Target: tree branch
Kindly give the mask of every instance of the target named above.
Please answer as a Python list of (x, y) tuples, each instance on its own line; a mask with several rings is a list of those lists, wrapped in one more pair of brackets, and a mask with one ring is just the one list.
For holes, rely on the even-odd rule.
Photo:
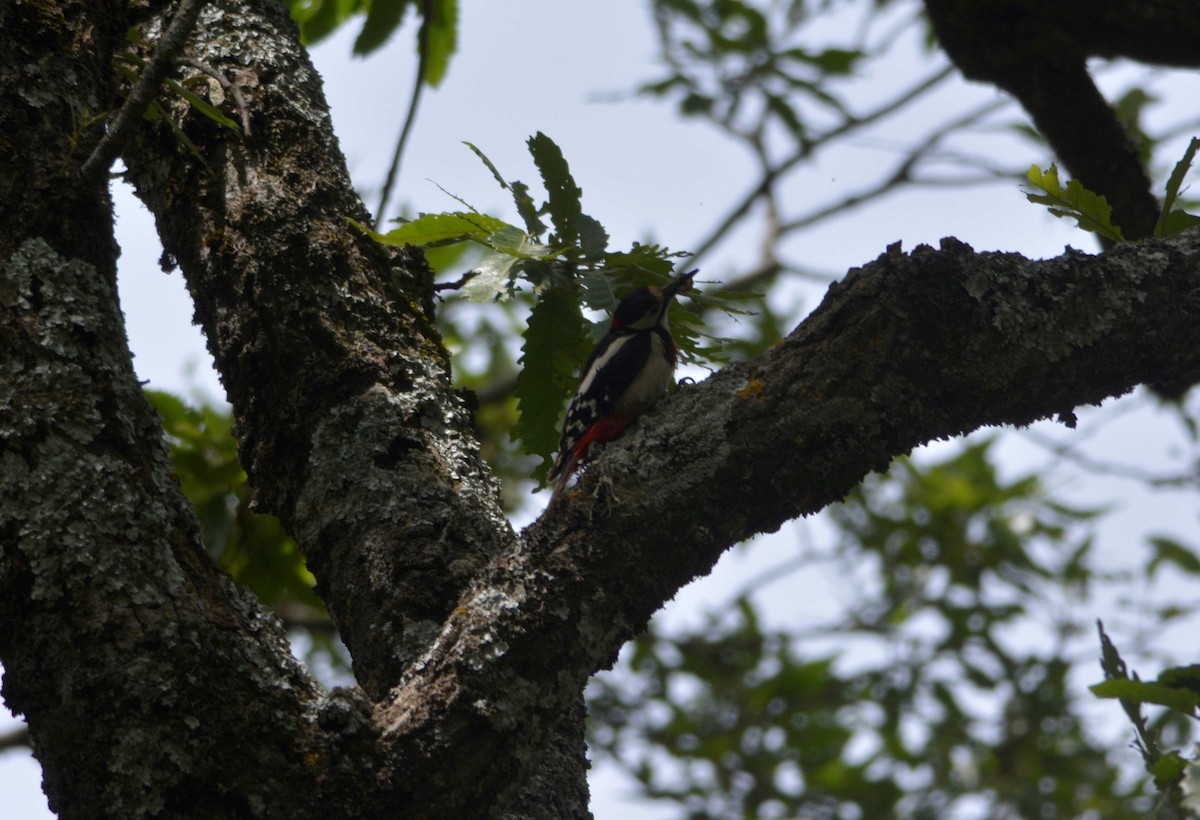
[(689, 264), (695, 264), (714, 248), (751, 210), (756, 203), (786, 174), (812, 156), (821, 148), (840, 138), (865, 128), (887, 117), (931, 92), (952, 74), (953, 70), (947, 66), (922, 79), (890, 100), (865, 114), (851, 118), (821, 134), (804, 142), (787, 158), (764, 170), (761, 178), (708, 234), (692, 254)]
[[(336, 816), (350, 816), (342, 799), (358, 758), (348, 753), (350, 732), (322, 732), (323, 693), (291, 655), (281, 628), (214, 565), (200, 542), (199, 527), (173, 473), (158, 420), (134, 374), (117, 298), (112, 209), (105, 178), (80, 185), (78, 146), (95, 135), (71, 133), (72, 116), (112, 95), (112, 49), (125, 32), (124, 3), (98, 3), (69, 9), (19, 3), (0, 8), (5, 39), (0, 55), (0, 127), (30, 168), (58, 170), (23, 193), (20, 207), (0, 210), (0, 215), (0, 437), (0, 645), (6, 704), (25, 717), (51, 809), (63, 817), (245, 817), (251, 795), (289, 817), (304, 817), (312, 805), (325, 805)], [(343, 769), (303, 778), (266, 777), (298, 759), (348, 759)], [(246, 742), (254, 735), (276, 738), (271, 744)]]
[[(691, 579), (709, 572), (726, 547), (839, 500), (863, 477), (925, 442), (992, 425), (1021, 425), (1056, 416), (1071, 424), (1075, 407), (1123, 394), (1142, 382), (1200, 375), (1200, 231), (1164, 241), (1120, 247), (1102, 257), (1073, 252), (1039, 263), (1014, 254), (977, 253), (953, 239), (906, 254), (890, 252), (831, 287), (822, 305), (782, 343), (753, 360), (727, 368), (695, 387), (680, 389), (598, 458), (571, 497), (524, 532), (519, 549), (497, 558), (467, 593), (431, 651), (411, 668), (380, 717), (387, 739), (418, 744), (450, 767), (451, 759), (490, 757), (549, 719), (593, 672), (612, 663), (621, 645), (643, 629), (652, 613)], [(439, 788), (487, 790), (474, 776)]]
[(415, 121), (426, 77), (428, 62), (428, 47), (429, 31), (433, 12), (430, 0), (421, 0), (421, 21), (418, 33), (418, 64), (406, 116), (387, 172), (375, 218), (375, 225), (382, 225), (386, 215), (387, 206), (399, 169), (402, 156)]
[[(1113, 219), (1128, 240), (1152, 236), (1159, 208), (1137, 150), (1117, 116), (1099, 92), (1087, 70), (1085, 59), (1100, 49), (1112, 55), (1117, 42), (1126, 43), (1126, 18), (1140, 19), (1146, 28), (1157, 31), (1162, 42), (1177, 42), (1178, 31), (1168, 31), (1177, 23), (1183, 31), (1198, 32), (1194, 5), (1168, 2), (1145, 4), (1158, 10), (1142, 15), (1126, 3), (1042, 3), (1035, 0), (1008, 2), (965, 0), (926, 0), (926, 9), (943, 48), (967, 78), (992, 83), (1016, 97), (1070, 173), (1086, 187), (1105, 196), (1113, 208)], [(1099, 41), (1091, 33), (1100, 28), (1093, 11), (1102, 6), (1114, 15), (1118, 4), (1122, 12), (1119, 30)], [(1194, 41), (1185, 38), (1189, 51), (1195, 61)], [(1071, 7), (1084, 17), (1074, 18), (1063, 7)], [(1170, 8), (1176, 13), (1158, 14)], [(1169, 56), (1170, 47), (1159, 51)]]
[(0, 752), (16, 748), (26, 748), (30, 745), (29, 736), (29, 731), (27, 726), (21, 726), (0, 736)]
[[(259, 126), (245, 142), (192, 117), (212, 173), (197, 169), (162, 126), (148, 122), (133, 135), (126, 158), (130, 179), (157, 220), (164, 248), (178, 259), (238, 422), (239, 450), (261, 509), (276, 512), (300, 545), (353, 661), (357, 681), (371, 699), (385, 698), (409, 666), (428, 650), (470, 584), (493, 557), (511, 551), (516, 538), (503, 515), (496, 484), (479, 456), (469, 413), (450, 379), (447, 355), (433, 322), (434, 280), (418, 253), (383, 248), (355, 230), (346, 218), (368, 222), (334, 138), (319, 82), (283, 5), (265, 0), (227, 0), (219, 13), (202, 12), (193, 47), (201, 60), (223, 72), (242, 65), (257, 75), (246, 97)], [(416, 741), (392, 743), (379, 751), (393, 763), (370, 796), (377, 816), (421, 805), (425, 816), (464, 816), (484, 805), (501, 814), (510, 806), (536, 807), (544, 818), (587, 812), (581, 684), (557, 712), (490, 757), (454, 759), (454, 770), (508, 773), (501, 782), (487, 777), (467, 791), (443, 793), (442, 785), (456, 779)], [(556, 801), (539, 800), (535, 790), (554, 783)], [(229, 20), (250, 36), (228, 37)]]
[[(447, 357), (433, 322), (433, 279), (420, 256), (379, 246), (351, 227), (348, 217), (366, 224), (370, 218), (353, 189), (332, 131), (317, 76), (297, 40), (285, 6), (263, 2), (232, 2), (226, 12), (257, 38), (227, 38), (220, 18), (203, 13), (193, 44), (202, 61), (222, 71), (249, 65), (259, 76), (248, 103), (261, 126), (248, 142), (193, 117), (214, 174), (204, 172), (174, 148), (172, 135), (150, 123), (136, 133), (127, 158), (129, 177), (158, 219), (164, 246), (180, 262), (238, 422), (241, 458), (255, 490), (257, 507), (277, 514), (297, 539), (350, 654), (359, 683), (374, 697), (386, 693), (443, 622), (475, 569), (513, 539), (471, 433), (471, 420), (449, 378)], [(183, 198), (160, 181), (179, 180), (191, 193)]]

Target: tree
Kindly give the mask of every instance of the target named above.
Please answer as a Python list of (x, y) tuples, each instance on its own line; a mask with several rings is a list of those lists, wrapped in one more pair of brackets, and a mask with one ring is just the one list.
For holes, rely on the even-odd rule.
[[(740, 540), (840, 500), (869, 474), (923, 442), (995, 424), (1029, 424), (1149, 383), (1178, 391), (1198, 380), (1197, 306), (1190, 296), (1200, 254), (1196, 231), (1045, 261), (975, 251), (955, 240), (905, 253), (895, 246), (830, 288), (821, 307), (777, 345), (678, 392), (583, 477), (578, 494), (518, 535), (505, 520), (496, 483), (478, 453), (469, 405), (454, 386), (436, 325), (433, 276), (418, 252), (378, 246), (346, 223), (370, 220), (349, 182), (313, 71), (282, 6), (248, 1), (131, 9), (122, 4), (7, 5), (0, 11), (3, 142), (3, 283), (0, 657), (7, 703), (26, 716), (52, 808), (63, 816), (586, 816), (583, 686), (673, 593)], [(290, 655), (283, 630), (208, 559), (195, 515), (175, 484), (158, 422), (136, 383), (122, 335), (105, 171), (115, 151), (156, 220), (169, 260), (183, 270), (237, 419), (239, 450), (261, 509), (275, 513), (297, 540), (352, 659), (358, 688), (325, 692)], [(1035, 4), (1004, 4), (1001, 21), (931, 1), (926, 8), (942, 43), (966, 73), (1012, 88), (1072, 173), (1110, 199), (1128, 238), (1148, 237), (1158, 209), (1102, 106), (1063, 111), (1025, 98), (1063, 76), (1070, 100), (1091, 100), (1083, 58), (1097, 53), (1186, 62), (1196, 23), (1183, 5), (1159, 4), (1155, 16), (1112, 8), (1128, 39), (1098, 40)], [(188, 55), (244, 95), (250, 129), (191, 114), (185, 97), (157, 101), (156, 120), (138, 122), (146, 98), (102, 128), (122, 95), (112, 64), (131, 25), (166, 55), (190, 32)], [(171, 61), (150, 59), (136, 85), (154, 91)], [(982, 38), (1014, 24), (1027, 34), (999, 46)], [(1095, 149), (1078, 161), (1072, 147), (1086, 125)], [(1031, 33), (1054, 32), (1050, 48)]]

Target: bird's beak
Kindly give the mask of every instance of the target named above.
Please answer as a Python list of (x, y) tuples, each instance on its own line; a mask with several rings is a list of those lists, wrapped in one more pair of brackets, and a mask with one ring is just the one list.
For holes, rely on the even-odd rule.
[(693, 286), (693, 278), (698, 271), (698, 268), (687, 273), (682, 274), (663, 287), (662, 291), (665, 299), (669, 299), (675, 296), (676, 294), (689, 292)]

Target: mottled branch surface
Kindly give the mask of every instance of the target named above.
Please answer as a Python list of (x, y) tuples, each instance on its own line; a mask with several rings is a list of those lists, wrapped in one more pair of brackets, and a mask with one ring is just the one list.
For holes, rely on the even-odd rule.
[(1190, 67), (1200, 66), (1200, 51), (1196, 47), (1200, 33), (1200, 15), (1193, 0), (1159, 0), (1133, 4), (1118, 0), (1067, 0), (1049, 3), (1038, 0), (926, 0), (925, 6), (941, 45), (967, 78), (993, 84), (1015, 96), (1064, 166), (1089, 189), (1104, 195), (1113, 206), (1113, 220), (1130, 240), (1152, 235), (1159, 207), (1135, 144), (1087, 71), (1086, 60), (1092, 57), (1125, 57), (1150, 64)]
[(1200, 374), (1200, 237), (1194, 234), (1045, 261), (975, 251), (951, 239), (939, 249), (891, 250), (831, 288), (819, 310), (769, 352), (677, 391), (597, 460), (567, 501), (518, 536), (505, 521), (434, 325), (432, 280), (420, 259), (366, 242), (345, 220), (365, 218), (332, 133), (319, 83), (281, 2), (223, 0), (204, 9), (188, 53), (240, 87), (255, 126), (251, 139), (218, 126), (169, 95), (159, 98), (205, 155), (197, 162), (163, 122), (142, 122), (124, 146), (129, 177), (155, 216), (164, 246), (183, 271), (238, 420), (241, 453), (263, 508), (278, 514), (298, 538), (352, 656), (361, 689), (324, 693), (290, 657), (280, 628), (212, 565), (171, 475), (158, 428), (134, 381), (117, 306), (110, 206), (104, 189), (79, 184), (78, 169), (101, 135), (96, 113), (121, 107), (110, 55), (130, 22), (152, 41), (171, 15), (161, 6), (126, 21), (121, 4), (0, 5), (0, 150), (40, 172), (17, 172), (0, 215), (0, 647), (8, 704), (26, 715), (54, 809), (69, 817), (586, 817), (582, 687), (680, 586), (710, 570), (724, 548), (840, 499), (861, 478), (921, 443), (990, 425), (1024, 424), (1124, 393), (1138, 383), (1191, 384)]

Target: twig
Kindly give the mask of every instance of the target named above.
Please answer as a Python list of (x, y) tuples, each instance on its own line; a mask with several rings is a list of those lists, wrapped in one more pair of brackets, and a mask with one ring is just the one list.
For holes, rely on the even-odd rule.
[(402, 156), (415, 120), (424, 84), (428, 61), (428, 40), (432, 7), (431, 0), (422, 0), (422, 19), (418, 34), (418, 65), (408, 110), (400, 135), (397, 142), (383, 188), (375, 220), (377, 225), (383, 221), (387, 204), (398, 173)]
[(1199, 470), (1197, 466), (1176, 474), (1160, 474), (1131, 465), (1104, 461), (1092, 458), (1079, 451), (1075, 446), (1059, 444), (1030, 430), (1026, 430), (1022, 432), (1024, 438), (1048, 450), (1055, 458), (1072, 462), (1076, 467), (1090, 474), (1101, 474), (1139, 483), (1157, 489), (1187, 488), (1195, 486)]
[[(1162, 754), (1147, 726), (1139, 702), (1124, 698), (1117, 699), (1133, 725), (1137, 739), (1135, 746), (1143, 757), (1147, 771), (1151, 771), (1155, 763), (1161, 758)], [(1125, 663), (1104, 630), (1102, 621), (1097, 619), (1096, 623), (1102, 650), (1100, 663), (1106, 680), (1126, 680), (1131, 679)], [(1140, 680), (1135, 672), (1131, 680)]]
[(480, 273), (478, 270), (472, 270), (465, 273), (458, 279), (452, 282), (439, 283), (435, 283), (433, 287), (434, 291), (451, 290), (456, 290), (461, 288)]
[(251, 135), (251, 129), (249, 109), (239, 87), (218, 70), (194, 57), (188, 56), (181, 61), (188, 65), (215, 79), (224, 91), (232, 97), (240, 115), (243, 137), (248, 139)]
[(130, 130), (157, 92), (176, 56), (190, 35), (200, 11), (206, 0), (182, 0), (181, 4), (159, 41), (155, 54), (140, 76), (138, 81), (114, 119), (112, 124), (81, 168), (81, 176), (86, 182), (106, 172), (116, 158)]
[(29, 732), (27, 724), (21, 726), (0, 736), (0, 751), (21, 747), (29, 747)]
[(784, 223), (779, 229), (780, 234), (792, 233), (863, 203), (873, 200), (889, 190), (904, 185), (916, 183), (917, 179), (913, 173), (917, 166), (928, 158), (945, 138), (983, 118), (1007, 104), (1006, 100), (985, 104), (943, 125), (925, 137), (918, 146), (900, 162), (892, 173), (872, 186), (846, 196), (840, 200)]
[(809, 158), (821, 146), (839, 137), (870, 125), (887, 116), (928, 92), (952, 75), (955, 69), (951, 66), (946, 66), (913, 86), (892, 100), (864, 116), (848, 120), (827, 132), (803, 144), (787, 159), (766, 171), (761, 179), (725, 217), (722, 221), (709, 235), (691, 257), (689, 264), (693, 264), (716, 245), (751, 209), (761, 196), (769, 190), (777, 180), (801, 162)]

